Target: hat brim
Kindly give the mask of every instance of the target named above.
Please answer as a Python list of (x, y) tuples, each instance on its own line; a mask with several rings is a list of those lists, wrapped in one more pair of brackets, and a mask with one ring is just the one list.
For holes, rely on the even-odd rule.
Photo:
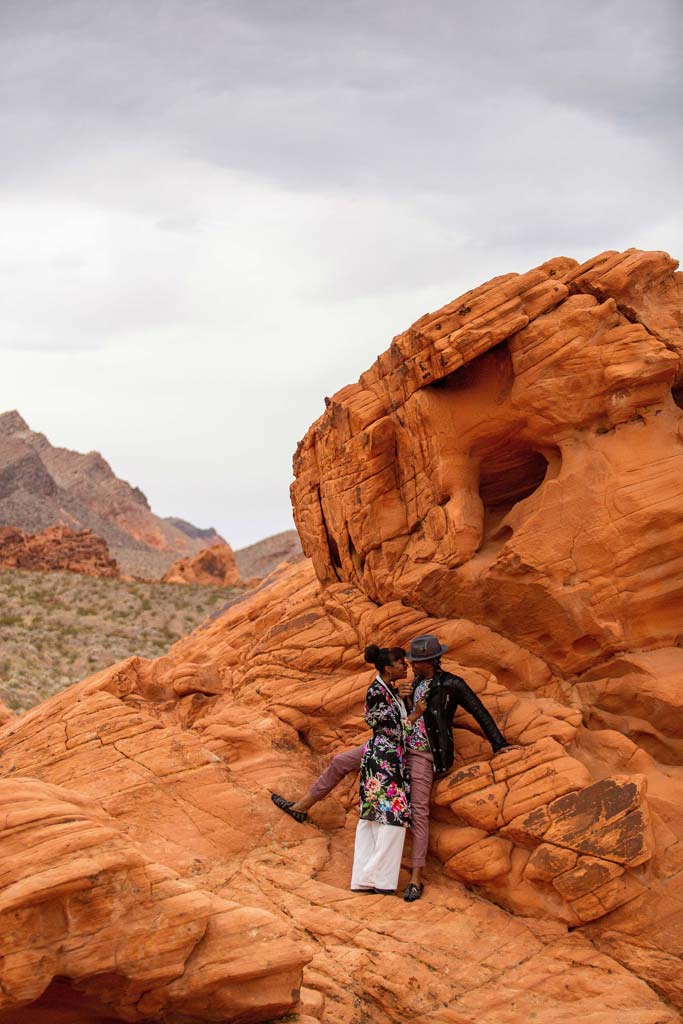
[(447, 652), (449, 648), (448, 645), (440, 645), (440, 649), (437, 653), (426, 656), (423, 655), (414, 657), (410, 653), (406, 654), (406, 660), (410, 662), (417, 662), (434, 660)]

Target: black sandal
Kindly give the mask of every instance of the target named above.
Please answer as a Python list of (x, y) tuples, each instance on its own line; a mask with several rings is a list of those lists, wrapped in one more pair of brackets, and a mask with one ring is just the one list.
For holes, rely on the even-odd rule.
[(387, 890), (375, 888), (374, 890), (375, 894), (388, 895), (392, 896), (396, 894), (396, 890)]
[(275, 793), (271, 793), (271, 799), (276, 806), (290, 816), (299, 823), (305, 823), (308, 819), (307, 812), (297, 811), (292, 809), (293, 801), (288, 801), (280, 795)]
[(424, 888), (423, 884), (409, 883), (404, 891), (404, 901), (409, 902), (413, 902), (420, 899)]
[(355, 894), (375, 894), (378, 892), (373, 888), (352, 888), (350, 891)]

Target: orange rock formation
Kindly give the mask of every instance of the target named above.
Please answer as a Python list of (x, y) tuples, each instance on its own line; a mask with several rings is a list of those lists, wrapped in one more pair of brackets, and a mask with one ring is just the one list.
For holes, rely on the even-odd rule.
[(0, 568), (22, 569), (46, 571), (70, 571), (90, 576), (114, 578), (121, 576), (116, 560), (110, 557), (106, 542), (89, 530), (75, 531), (67, 527), (50, 527), (41, 533), (25, 535), (19, 529), (11, 527), (0, 527)]
[[(26, 817), (7, 815), (0, 837), (5, 899), (21, 898), (21, 918), (7, 918), (1, 933), (17, 935), (1, 963), (0, 1021), (57, 1022), (55, 996), (66, 999), (76, 1021), (153, 1020), (264, 1020), (290, 1007), (296, 1024), (418, 1021), (434, 1024), (566, 1024), (582, 1017), (594, 1024), (675, 1024), (683, 1006), (683, 738), (680, 634), (683, 489), (680, 467), (683, 415), (678, 407), (683, 341), (683, 279), (665, 253), (604, 254), (584, 265), (557, 259), (526, 275), (508, 275), (467, 294), (402, 334), (360, 381), (336, 394), (298, 449), (293, 493), (296, 518), (308, 560), (283, 569), (154, 662), (130, 659), (83, 682), (2, 727), (0, 741), (8, 807), (25, 799)], [(272, 807), (268, 790), (302, 794), (331, 753), (367, 737), (361, 707), (370, 676), (359, 652), (369, 640), (393, 644), (434, 631), (451, 647), (444, 663), (465, 677), (519, 748), (494, 757), (468, 715), (456, 717), (456, 766), (433, 790), (432, 854), (424, 897), (417, 904), (349, 893), (357, 782), (350, 778), (300, 826)], [(259, 922), (206, 947), (202, 921), (221, 913), (212, 901), (234, 901)], [(215, 993), (240, 970), (273, 980), (249, 988), (242, 1004), (214, 1004)], [(168, 892), (160, 947), (151, 959), (141, 940), (155, 898)], [(55, 834), (43, 830), (52, 803), (65, 806)], [(29, 842), (43, 881), (22, 876)], [(253, 930), (269, 942), (267, 955), (244, 942)], [(164, 883), (141, 886), (141, 875)]]
[(7, 708), (5, 704), (0, 700), (0, 725), (3, 725), (14, 717), (14, 713), (11, 709)]
[(180, 584), (196, 584), (222, 586), (238, 586), (242, 581), (233, 550), (228, 543), (205, 548), (193, 556), (176, 561), (162, 577), (162, 582)]

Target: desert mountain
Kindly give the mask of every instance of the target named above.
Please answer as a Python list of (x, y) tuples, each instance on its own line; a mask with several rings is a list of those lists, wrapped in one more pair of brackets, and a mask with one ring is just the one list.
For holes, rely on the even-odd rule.
[(33, 431), (17, 411), (0, 414), (0, 525), (13, 526), (32, 534), (54, 525), (68, 526), (76, 530), (89, 529), (105, 540), (119, 558), (123, 549), (170, 553), (173, 557), (165, 559), (164, 569), (179, 555), (192, 554), (214, 543), (225, 543), (214, 529), (201, 530), (183, 520), (162, 518), (153, 513), (144, 492), (116, 476), (102, 455), (95, 451), (85, 454), (53, 446), (44, 434)]
[(214, 544), (222, 544), (223, 540), (214, 528), (207, 528), (203, 529), (195, 526), (182, 518), (174, 517), (165, 517), (165, 521), (192, 539), (201, 541), (203, 547), (208, 547)]

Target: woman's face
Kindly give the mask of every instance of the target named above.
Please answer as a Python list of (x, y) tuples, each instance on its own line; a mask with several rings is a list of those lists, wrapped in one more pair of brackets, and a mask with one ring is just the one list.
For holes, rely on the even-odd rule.
[(388, 668), (388, 669), (391, 674), (392, 681), (397, 681), (407, 677), (407, 665), (405, 659), (401, 658), (393, 662)]

